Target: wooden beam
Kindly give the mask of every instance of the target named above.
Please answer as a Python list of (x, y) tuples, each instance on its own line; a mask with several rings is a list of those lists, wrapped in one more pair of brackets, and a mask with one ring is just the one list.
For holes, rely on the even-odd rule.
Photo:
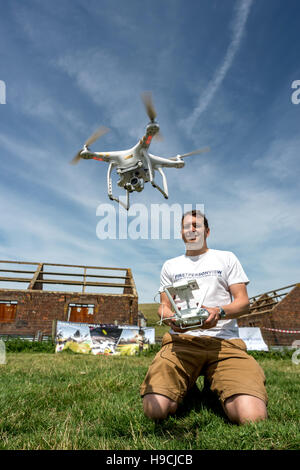
[(126, 268), (107, 267), (94, 266), (76, 265), (63, 264), (51, 263), (42, 263), (46, 266), (53, 266), (70, 267), (74, 267), (91, 269), (95, 269), (112, 270), (120, 270), (125, 271), (128, 269)]
[[(82, 268), (93, 269), (114, 270), (125, 271), (128, 269), (122, 267), (118, 268), (114, 267), (103, 267), (95, 266), (75, 265), (66, 264), (52, 263), (42, 263), (43, 265), (48, 266), (72, 267)], [(37, 265), (42, 264), (38, 262), (18, 261), (4, 260), (0, 260), (0, 263), (17, 264)]]
[[(35, 284), (39, 283), (48, 284), (54, 284), (73, 285), (77, 285), (81, 286), (84, 285), (84, 281), (79, 281), (57, 280), (48, 280), (44, 279), (42, 280), (36, 279)], [(115, 287), (122, 288), (126, 287), (130, 288), (133, 287), (129, 284), (117, 283), (110, 283), (86, 282), (85, 285), (88, 286), (111, 287)], [(33, 278), (20, 278), (12, 277), (14, 278), (6, 277), (0, 277), (0, 281), (13, 282), (18, 282), (31, 283), (32, 279)]]
[(29, 274), (33, 274), (37, 271), (25, 270), (16, 270), (4, 269), (0, 269), (0, 272), (6, 272), (22, 274), (24, 273)]
[(84, 268), (83, 281), (83, 285), (82, 290), (83, 294), (85, 292), (86, 282), (86, 268)]
[(38, 266), (36, 271), (32, 279), (29, 284), (28, 289), (32, 289), (30, 290), (36, 289), (35, 285), (38, 279), (42, 279), (42, 275), (41, 273), (43, 268), (43, 264), (41, 262)]
[(18, 261), (4, 260), (0, 260), (0, 263), (15, 264), (23, 264), (36, 265), (40, 264), (37, 262), (32, 262)]
[(7, 277), (0, 277), (0, 281), (15, 282), (25, 282), (30, 283), (32, 279), (33, 278), (21, 278), (11, 277), (13, 278)]
[[(121, 279), (130, 279), (129, 276), (120, 276), (104, 275), (98, 274), (100, 275), (94, 274), (75, 273), (51, 272), (43, 271), (41, 272), (45, 275), (56, 275), (60, 276), (81, 277), (84, 275), (86, 275), (86, 277), (101, 278)], [(16, 271), (14, 272), (18, 272), (20, 271)]]
[(48, 280), (45, 279), (41, 280), (36, 280), (36, 283), (53, 284), (75, 285), (81, 286), (85, 284), (87, 286), (111, 287), (120, 287), (122, 288), (127, 287), (131, 287), (131, 285), (130, 284), (108, 283), (88, 282), (84, 283), (84, 281), (78, 281), (58, 280)]

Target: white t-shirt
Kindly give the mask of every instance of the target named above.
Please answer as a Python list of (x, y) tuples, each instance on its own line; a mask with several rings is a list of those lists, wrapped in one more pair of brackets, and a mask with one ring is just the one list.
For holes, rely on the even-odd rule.
[[(232, 284), (241, 283), (249, 284), (249, 280), (246, 275), (237, 257), (232, 252), (210, 249), (202, 255), (194, 256), (189, 256), (183, 255), (167, 260), (162, 267), (159, 292), (163, 292), (164, 287), (170, 285), (179, 280), (184, 280), (197, 279), (200, 289), (192, 292), (196, 301), (200, 298), (202, 289), (206, 290), (206, 294), (202, 304), (208, 307), (224, 306), (232, 302), (232, 297), (230, 293), (229, 288)], [(212, 336), (227, 339), (239, 338), (238, 328), (236, 319), (230, 319), (228, 320), (220, 320), (215, 328), (207, 329), (194, 329), (186, 331), (185, 334), (197, 336)], [(170, 333), (174, 334), (177, 333), (170, 329)]]

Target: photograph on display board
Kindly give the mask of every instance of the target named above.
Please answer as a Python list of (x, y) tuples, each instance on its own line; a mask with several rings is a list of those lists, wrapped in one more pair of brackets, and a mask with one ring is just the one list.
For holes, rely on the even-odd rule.
[(121, 335), (117, 348), (116, 353), (122, 355), (134, 355), (140, 352), (149, 348), (149, 344), (154, 344), (154, 338), (152, 338), (152, 331), (147, 331), (153, 329), (139, 328), (134, 329), (124, 328)]
[(74, 352), (87, 354), (91, 352), (92, 348), (92, 343), (91, 339), (90, 330), (88, 324), (84, 324), (67, 322), (62, 322), (58, 321), (56, 328), (56, 347), (55, 351), (60, 352), (63, 350), (69, 349)]
[(92, 354), (114, 354), (119, 340), (122, 332), (122, 330), (116, 326), (112, 325), (104, 325), (102, 326), (89, 326), (90, 334), (92, 345)]
[(148, 346), (155, 343), (155, 332), (154, 328), (149, 328), (145, 327), (141, 328), (137, 326), (129, 326), (105, 325), (98, 325), (82, 323), (66, 322), (58, 321), (56, 327), (56, 352), (60, 352), (68, 349), (77, 353), (99, 355), (97, 354), (116, 355), (134, 355), (150, 347)]

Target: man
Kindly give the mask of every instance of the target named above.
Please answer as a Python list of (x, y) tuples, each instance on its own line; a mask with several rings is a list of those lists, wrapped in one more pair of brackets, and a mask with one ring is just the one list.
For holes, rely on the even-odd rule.
[[(183, 215), (181, 233), (186, 249), (185, 255), (170, 259), (164, 263), (161, 273), (160, 295), (161, 299), (158, 313), (171, 328), (170, 332), (164, 335), (161, 349), (153, 361), (141, 386), (141, 393), (145, 415), (152, 419), (163, 419), (176, 412), (178, 405), (183, 399), (189, 389), (193, 387), (200, 374), (204, 376), (212, 391), (217, 394), (230, 421), (239, 424), (267, 419), (267, 396), (265, 388), (265, 377), (263, 371), (255, 359), (247, 354), (245, 343), (239, 338), (236, 318), (247, 313), (249, 309), (249, 302), (246, 285), (249, 281), (239, 261), (232, 252), (208, 249), (207, 241), (210, 231), (206, 217), (199, 211), (190, 211)], [(182, 329), (174, 324), (172, 306), (163, 288), (181, 279), (198, 279), (199, 289), (193, 296), (197, 299), (197, 292), (200, 297), (203, 288), (206, 292), (203, 307), (208, 311), (209, 316), (200, 328)]]

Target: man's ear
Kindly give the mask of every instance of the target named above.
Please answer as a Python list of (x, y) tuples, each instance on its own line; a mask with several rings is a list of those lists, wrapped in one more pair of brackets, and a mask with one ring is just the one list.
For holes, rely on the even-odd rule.
[(206, 228), (205, 230), (205, 234), (207, 238), (208, 237), (210, 233), (210, 228)]

